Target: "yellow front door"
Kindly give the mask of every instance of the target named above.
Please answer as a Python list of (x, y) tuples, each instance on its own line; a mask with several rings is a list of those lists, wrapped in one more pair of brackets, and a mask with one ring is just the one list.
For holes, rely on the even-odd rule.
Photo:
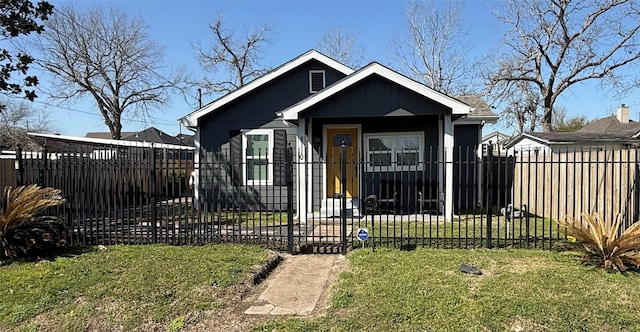
[(327, 196), (333, 197), (340, 193), (341, 187), (341, 169), (340, 165), (341, 151), (341, 146), (343, 142), (346, 147), (346, 185), (347, 197), (358, 197), (358, 176), (357, 172), (358, 158), (358, 129), (351, 127), (343, 127), (339, 128), (327, 128)]

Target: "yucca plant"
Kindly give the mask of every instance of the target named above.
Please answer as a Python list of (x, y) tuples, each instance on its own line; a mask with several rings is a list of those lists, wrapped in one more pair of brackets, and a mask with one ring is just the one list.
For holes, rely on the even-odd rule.
[(581, 219), (576, 219), (572, 217), (567, 217), (556, 222), (565, 229), (568, 241), (570, 246), (567, 248), (582, 253), (584, 262), (594, 264), (609, 269), (614, 269), (620, 272), (626, 271), (628, 266), (632, 266), (637, 269), (640, 265), (640, 222), (636, 222), (618, 236), (621, 219), (620, 213), (613, 222), (606, 222), (599, 213), (589, 214), (583, 213)]
[(66, 241), (66, 231), (63, 223), (56, 217), (40, 215), (47, 209), (61, 204), (65, 202), (61, 195), (61, 191), (57, 189), (48, 187), (42, 188), (36, 185), (14, 187), (4, 187), (2, 198), (0, 198), (0, 237), (2, 250), (1, 254), (11, 258), (33, 255), (54, 247), (64, 245)]

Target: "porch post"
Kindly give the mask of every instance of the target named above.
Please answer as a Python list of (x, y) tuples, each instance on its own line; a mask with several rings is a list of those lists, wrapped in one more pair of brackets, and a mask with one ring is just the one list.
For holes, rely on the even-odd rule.
[(294, 160), (297, 164), (297, 174), (296, 178), (297, 184), (297, 191), (296, 195), (297, 199), (297, 209), (298, 219), (300, 223), (305, 224), (307, 215), (307, 187), (306, 156), (305, 149), (306, 127), (304, 118), (300, 118), (298, 122), (296, 141), (296, 156), (294, 156)]
[(192, 206), (196, 207), (198, 210), (201, 208), (200, 195), (200, 178), (201, 174), (200, 171), (201, 149), (201, 144), (200, 127), (198, 126), (195, 134), (194, 145), (195, 149), (194, 154), (194, 159), (193, 163), (194, 167), (193, 174), (186, 174), (190, 177), (193, 176), (192, 189), (192, 193), (193, 197)]
[(451, 220), (453, 215), (453, 159), (454, 155), (453, 151), (454, 145), (454, 131), (451, 119), (451, 114), (444, 116), (444, 153), (445, 173), (444, 171), (445, 179), (445, 187), (444, 216), (446, 220)]

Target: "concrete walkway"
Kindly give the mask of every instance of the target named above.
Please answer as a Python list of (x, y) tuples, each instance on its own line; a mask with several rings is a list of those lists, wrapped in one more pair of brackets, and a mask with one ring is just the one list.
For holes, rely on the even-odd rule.
[(244, 314), (271, 315), (308, 315), (312, 313), (327, 286), (332, 271), (340, 259), (344, 259), (343, 255), (299, 255), (295, 256), (286, 256), (281, 263), (265, 281), (267, 287), (254, 303), (246, 310)]

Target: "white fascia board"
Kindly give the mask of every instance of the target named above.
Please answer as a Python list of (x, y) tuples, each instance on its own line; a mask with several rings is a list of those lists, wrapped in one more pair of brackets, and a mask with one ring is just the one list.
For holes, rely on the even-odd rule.
[(219, 108), (235, 100), (265, 84), (309, 61), (314, 59), (329, 66), (338, 71), (347, 75), (353, 74), (354, 70), (314, 50), (312, 50), (286, 63), (272, 71), (260, 77), (216, 100), (193, 112), (180, 119), (183, 125), (187, 127), (196, 127), (198, 124), (198, 119), (214, 110)]
[(71, 142), (86, 143), (118, 146), (139, 147), (149, 147), (162, 148), (186, 150), (194, 150), (196, 148), (188, 146), (159, 143), (131, 141), (109, 139), (93, 138), (71, 136), (57, 135), (53, 134), (33, 133), (29, 132), (28, 135), (30, 136), (62, 141)]
[(474, 124), (493, 123), (493, 124), (497, 123), (497, 122), (499, 118), (498, 116), (473, 116), (471, 115), (466, 117), (455, 120), (453, 122), (454, 125), (470, 124)]
[(343, 90), (372, 75), (376, 74), (441, 104), (450, 107), (453, 115), (466, 115), (470, 113), (472, 109), (469, 105), (463, 103), (453, 98), (429, 88), (426, 86), (396, 72), (377, 63), (372, 63), (351, 75), (292, 106), (282, 111), (276, 113), (276, 115), (281, 116), (287, 121), (298, 120), (298, 113), (322, 101)]
[(512, 140), (509, 141), (505, 146), (505, 148), (509, 148), (514, 146), (516, 144), (526, 139), (545, 145), (549, 146), (551, 143), (547, 140), (543, 139), (524, 133), (522, 134)]

